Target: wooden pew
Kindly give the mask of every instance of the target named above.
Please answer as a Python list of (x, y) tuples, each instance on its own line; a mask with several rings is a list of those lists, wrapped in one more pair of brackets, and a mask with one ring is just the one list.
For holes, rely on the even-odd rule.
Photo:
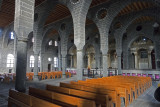
[(83, 99), (81, 98), (70, 96), (63, 94), (58, 93), (45, 90), (38, 89), (29, 87), (29, 94), (44, 100), (48, 100), (47, 101), (55, 103), (55, 104), (67, 107), (94, 107), (96, 106), (95, 101)]
[(100, 84), (101, 83), (96, 83), (83, 81), (79, 81), (77, 82), (70, 82), (78, 85), (79, 85), (91, 87), (104, 89), (107, 90), (113, 90), (117, 91), (117, 93), (121, 96), (119, 97), (123, 97), (125, 100), (125, 107), (127, 107), (128, 104), (129, 106), (129, 98), (127, 89), (125, 87), (121, 87), (112, 85), (108, 85), (104, 83)]
[(120, 107), (121, 106), (121, 102), (120, 97), (115, 90), (107, 90), (99, 88), (90, 87), (73, 84), (61, 83), (60, 82), (60, 87), (70, 88), (73, 89), (80, 90), (88, 92), (97, 93), (95, 94), (109, 95), (107, 96), (111, 97), (112, 101), (116, 106), (116, 107)]
[[(121, 76), (113, 76), (108, 78), (106, 77), (103, 77), (103, 79), (111, 79), (115, 81), (118, 81), (122, 83), (129, 83), (129, 84), (133, 84), (134, 85), (132, 88), (135, 93), (135, 98), (137, 98), (137, 96), (139, 96), (140, 95), (140, 89), (141, 89), (140, 87), (141, 87), (139, 82), (135, 82), (134, 80), (127, 79), (127, 78), (124, 79), (124, 78), (121, 78)], [(129, 79), (131, 76), (128, 76)], [(127, 76), (125, 76), (126, 78)], [(119, 78), (120, 77), (120, 78)]]
[(9, 90), (8, 106), (9, 107), (13, 107), (13, 105), (20, 107), (61, 107), (61, 106), (48, 102), (34, 97), (20, 92), (13, 90)]
[(69, 95), (72, 96), (73, 96), (86, 99), (90, 100), (94, 100), (95, 101), (97, 105), (101, 105), (107, 107), (112, 107), (113, 105), (110, 97), (110, 100), (108, 95), (102, 95), (94, 93), (84, 91), (67, 88), (61, 87), (56, 86), (46, 85), (46, 90), (54, 92), (56, 92)]
[[(150, 81), (148, 77), (142, 77), (128, 76), (113, 76), (108, 78), (114, 78), (112, 79), (116, 80), (123, 82), (126, 82), (124, 83), (129, 82), (136, 85), (138, 91), (138, 95), (142, 94), (146, 89), (150, 87), (151, 86), (147, 84), (149, 83), (150, 85), (151, 78)], [(107, 78), (109, 77), (105, 77), (103, 78)]]
[[(89, 83), (88, 82), (92, 84), (93, 83), (101, 84), (102, 85), (111, 85), (115, 87), (115, 86), (118, 87), (122, 87), (127, 89), (128, 93), (130, 98), (129, 97), (131, 103), (133, 100), (133, 92), (135, 92), (134, 89), (135, 88), (131, 85), (133, 84), (126, 84), (118, 82), (115, 82), (113, 79), (113, 81), (100, 78), (98, 79), (88, 79), (85, 81), (77, 81), (79, 82), (83, 82), (81, 83), (85, 82)], [(131, 88), (133, 87), (133, 89)]]

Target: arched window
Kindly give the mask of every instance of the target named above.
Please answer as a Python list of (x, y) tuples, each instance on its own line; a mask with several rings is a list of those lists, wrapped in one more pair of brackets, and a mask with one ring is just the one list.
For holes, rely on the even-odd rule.
[(34, 37), (32, 37), (32, 44), (34, 41)]
[(40, 67), (41, 62), (40, 58), (41, 58), (39, 55), (38, 60), (38, 67)]
[(10, 32), (10, 39), (14, 39), (14, 33), (12, 32)]
[(7, 67), (13, 67), (14, 63), (14, 55), (10, 54), (8, 54), (7, 59)]
[(58, 44), (56, 40), (55, 42), (55, 46), (58, 46)]
[(52, 40), (49, 41), (49, 46), (53, 45), (52, 44)]
[(35, 59), (33, 55), (31, 55), (30, 58), (30, 67), (34, 67), (34, 61)]
[(54, 57), (54, 67), (58, 67), (58, 57)]

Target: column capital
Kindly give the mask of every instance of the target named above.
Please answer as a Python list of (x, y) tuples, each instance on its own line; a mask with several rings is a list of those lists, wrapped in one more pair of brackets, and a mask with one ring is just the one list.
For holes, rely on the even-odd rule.
[(77, 49), (77, 52), (83, 52), (83, 49)]
[(136, 55), (139, 54), (137, 52), (133, 52), (135, 56)]
[(106, 56), (107, 58), (108, 54), (102, 54), (102, 56)]
[(24, 42), (28, 42), (28, 38), (24, 37), (17, 37), (17, 40), (20, 41)]

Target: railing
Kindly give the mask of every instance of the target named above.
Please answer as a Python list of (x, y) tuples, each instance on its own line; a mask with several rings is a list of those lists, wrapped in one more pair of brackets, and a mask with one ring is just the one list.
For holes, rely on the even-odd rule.
[(102, 69), (93, 69), (87, 70), (89, 69), (83, 69), (83, 76), (88, 76), (86, 77), (93, 78), (102, 77), (103, 73)]

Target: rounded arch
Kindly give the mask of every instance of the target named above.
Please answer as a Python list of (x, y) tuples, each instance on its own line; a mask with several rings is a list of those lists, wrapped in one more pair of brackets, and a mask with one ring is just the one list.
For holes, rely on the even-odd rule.
[(49, 30), (51, 31), (45, 35), (44, 36), (42, 40), (42, 41), (41, 45), (42, 43), (41, 47), (41, 51), (44, 52), (45, 52), (45, 49), (47, 45), (48, 47), (48, 42), (51, 40), (57, 40), (59, 37), (58, 31), (54, 29), (51, 29), (53, 30)]
[(68, 53), (71, 55), (76, 54), (76, 49), (77, 51), (75, 44), (69, 48)]
[(151, 36), (149, 36), (145, 33), (141, 33), (143, 32), (134, 34), (134, 36), (130, 37), (130, 39), (128, 41), (128, 46), (127, 44), (128, 48), (129, 48), (134, 41), (140, 37), (139, 35), (143, 36), (144, 37), (148, 38), (154, 42), (154, 38)]
[(84, 52), (87, 53), (95, 53), (95, 49), (97, 49), (94, 47), (96, 46), (90, 43), (89, 43), (85, 45), (84, 48)]

